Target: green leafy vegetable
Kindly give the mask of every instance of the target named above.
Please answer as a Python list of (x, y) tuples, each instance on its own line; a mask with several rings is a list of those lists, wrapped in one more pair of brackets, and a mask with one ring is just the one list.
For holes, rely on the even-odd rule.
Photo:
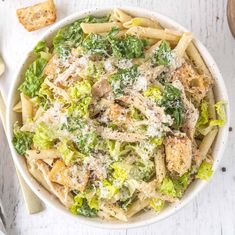
[(113, 91), (115, 95), (119, 95), (123, 94), (125, 88), (132, 85), (136, 80), (139, 74), (137, 70), (137, 65), (135, 65), (130, 68), (126, 69), (121, 69), (115, 74), (110, 77), (110, 83), (113, 89)]
[(18, 89), (22, 92), (27, 96), (32, 97), (30, 98), (37, 96), (41, 85), (43, 82), (43, 70), (47, 63), (47, 60), (46, 60), (42, 58), (38, 58), (32, 63), (26, 71), (23, 83), (22, 83)]
[(62, 124), (62, 125), (61, 129), (63, 130), (65, 129), (69, 131), (70, 132), (77, 131), (75, 130), (80, 130), (85, 127), (85, 123), (80, 119), (76, 117), (70, 116), (66, 118), (66, 122)]
[(114, 185), (110, 181), (106, 180), (103, 180), (101, 185), (100, 188), (100, 198), (106, 199), (110, 200), (118, 191), (118, 187)]
[(98, 138), (96, 132), (91, 131), (84, 133), (79, 134), (76, 141), (75, 142), (78, 149), (82, 154), (87, 155), (91, 152), (92, 148), (93, 150), (97, 144), (98, 140)]
[(157, 103), (161, 103), (160, 102), (162, 98), (162, 94), (161, 90), (159, 86), (149, 86), (147, 90), (144, 92), (144, 96), (148, 97)]
[(176, 196), (176, 192), (173, 181), (169, 178), (168, 177), (164, 178), (164, 179), (160, 188), (160, 191), (165, 194), (170, 196), (174, 197)]
[(155, 199), (155, 198), (151, 200), (150, 201), (150, 205), (156, 212), (160, 212), (164, 206), (165, 204), (164, 200), (160, 199)]
[(97, 78), (101, 78), (99, 77), (104, 74), (104, 67), (103, 62), (97, 62), (89, 61), (86, 68), (85, 73), (86, 76), (97, 79)]
[(69, 97), (70, 97), (73, 102), (78, 102), (79, 100), (80, 99), (87, 96), (91, 95), (91, 87), (90, 83), (86, 80), (85, 81), (77, 82), (71, 87), (68, 90)]
[(224, 105), (225, 107), (225, 103), (224, 101), (220, 101), (214, 105), (218, 118), (218, 119), (213, 120), (209, 120), (209, 118), (208, 103), (205, 101), (203, 101), (200, 108), (200, 114), (199, 119), (197, 123), (197, 130), (203, 135), (205, 135), (209, 133), (211, 129), (215, 126), (217, 126), (221, 127), (225, 125), (226, 121), (226, 115)]
[(79, 194), (74, 197), (74, 203), (70, 208), (70, 210), (73, 214), (78, 215), (82, 215), (88, 217), (96, 217), (97, 215), (97, 210), (96, 208), (92, 208), (88, 205), (94, 205), (94, 202), (90, 203), (88, 203), (87, 199), (82, 196), (80, 195), (82, 194)]
[(38, 97), (39, 97), (40, 104), (44, 109), (48, 109), (54, 100), (53, 94), (48, 85), (44, 83), (42, 83), (38, 93)]
[(52, 147), (54, 143), (54, 135), (51, 129), (43, 122), (41, 122), (37, 127), (35, 133), (35, 135), (33, 137), (33, 141), (34, 145), (40, 149), (48, 149)]
[(12, 142), (18, 154), (23, 155), (25, 154), (27, 150), (31, 148), (33, 143), (33, 133), (20, 131), (20, 129), (18, 125), (16, 124), (14, 127), (14, 133), (13, 137)]
[(53, 43), (55, 50), (60, 57), (65, 58), (70, 54), (71, 48), (77, 48), (82, 42), (84, 38), (84, 34), (82, 29), (80, 25), (82, 22), (87, 23), (98, 23), (107, 22), (109, 21), (109, 17), (102, 17), (98, 18), (98, 17), (89, 16), (84, 18), (83, 18), (59, 30), (53, 40)]
[(191, 175), (187, 172), (181, 176), (177, 178), (172, 180), (173, 182), (176, 193), (176, 196), (179, 198), (181, 198), (183, 194), (190, 182), (189, 181), (189, 175)]
[(156, 50), (152, 59), (152, 63), (157, 66), (160, 65), (169, 65), (172, 59), (172, 55), (170, 46), (168, 42), (165, 41), (164, 40)]
[(207, 181), (212, 174), (213, 173), (212, 164), (204, 160), (201, 164), (197, 173), (196, 178), (203, 179), (201, 180), (205, 180)]
[(129, 59), (136, 58), (144, 57), (144, 48), (147, 44), (147, 41), (136, 38), (135, 36), (128, 35), (122, 38), (116, 38), (112, 36), (109, 37), (109, 42), (110, 40), (113, 55), (117, 58), (125, 58)]
[(72, 103), (68, 109), (68, 115), (73, 117), (82, 118), (88, 117), (89, 113), (88, 108), (91, 101), (91, 97), (86, 97), (84, 98), (77, 103)]
[(177, 129), (179, 129), (182, 125), (184, 117), (184, 108), (183, 103), (181, 97), (181, 91), (172, 85), (168, 84), (165, 87), (165, 88), (161, 102), (161, 105), (164, 106), (167, 114), (171, 115), (172, 118), (174, 118), (174, 127)]
[(98, 35), (99, 34), (90, 33), (84, 40), (82, 44), (82, 47), (86, 49), (85, 50), (92, 54), (107, 55), (108, 47), (109, 49), (109, 44), (107, 40), (104, 36)]
[(36, 46), (34, 49), (34, 53), (38, 55), (39, 57), (44, 59), (48, 61), (51, 57), (51, 53), (49, 51), (49, 46), (48, 48), (45, 41), (40, 41)]
[(69, 165), (70, 163), (75, 161), (79, 158), (83, 158), (84, 156), (84, 155), (78, 152), (75, 148), (72, 142), (66, 140), (62, 140), (58, 145), (58, 150), (61, 154), (64, 161), (66, 165)]

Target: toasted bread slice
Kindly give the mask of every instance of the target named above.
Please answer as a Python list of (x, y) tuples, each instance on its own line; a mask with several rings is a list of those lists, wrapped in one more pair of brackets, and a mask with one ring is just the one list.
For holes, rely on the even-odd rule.
[(17, 14), (19, 21), (25, 28), (27, 30), (30, 32), (51, 24), (55, 22), (56, 18), (56, 10), (55, 5), (53, 0), (47, 0), (47, 1), (31, 6), (24, 8), (22, 8), (17, 10)]

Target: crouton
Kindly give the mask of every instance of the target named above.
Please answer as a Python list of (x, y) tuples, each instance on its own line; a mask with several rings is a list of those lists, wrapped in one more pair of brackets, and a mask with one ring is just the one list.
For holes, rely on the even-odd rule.
[(209, 80), (206, 76), (202, 75), (199, 75), (189, 63), (185, 62), (184, 64), (173, 73), (172, 79), (173, 81), (178, 80), (182, 83), (184, 87), (186, 92), (195, 102), (200, 103), (200, 102), (205, 96), (209, 88), (210, 84)]
[(128, 110), (123, 107), (117, 104), (112, 104), (110, 107), (109, 112), (109, 116), (110, 120), (111, 120), (115, 123), (124, 123), (128, 121), (127, 111)]
[(168, 170), (172, 173), (177, 173), (181, 176), (182, 175), (189, 170), (192, 160), (192, 144), (191, 140), (187, 137), (170, 136), (169, 138), (168, 136), (164, 142), (165, 146), (166, 160)]
[(47, 1), (31, 6), (24, 8), (18, 9), (16, 13), (20, 23), (30, 32), (51, 24), (55, 22), (56, 18), (56, 9), (53, 0), (47, 0)]

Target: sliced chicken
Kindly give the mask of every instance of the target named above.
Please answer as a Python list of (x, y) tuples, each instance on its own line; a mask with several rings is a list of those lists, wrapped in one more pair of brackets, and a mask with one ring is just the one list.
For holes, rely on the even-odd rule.
[(187, 137), (182, 137), (171, 136), (167, 137), (164, 143), (165, 145), (166, 161), (168, 170), (173, 173), (177, 173), (181, 176), (188, 171), (191, 166), (192, 158), (192, 144), (191, 140)]
[(146, 136), (140, 134), (124, 132), (115, 131), (111, 130), (113, 129), (100, 127), (98, 128), (97, 129), (98, 133), (105, 139), (117, 140), (123, 142), (138, 142), (142, 140), (146, 139)]
[(102, 78), (104, 79), (101, 79), (95, 83), (92, 87), (92, 93), (93, 95), (98, 97), (102, 97), (106, 94), (111, 91), (112, 87), (111, 86), (106, 78)]

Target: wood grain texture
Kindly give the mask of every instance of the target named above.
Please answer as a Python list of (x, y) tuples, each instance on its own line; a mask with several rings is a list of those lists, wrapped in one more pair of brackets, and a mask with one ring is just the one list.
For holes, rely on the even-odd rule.
[[(117, 235), (149, 235), (153, 234), (176, 235), (188, 234), (193, 235), (220, 235), (222, 234), (231, 235), (235, 234), (235, 148), (234, 142), (235, 138), (235, 129), (231, 132), (228, 145), (221, 166), (226, 167), (226, 172), (223, 172), (219, 169), (208, 186), (188, 205), (183, 209), (174, 215), (156, 224), (141, 228), (126, 230), (105, 230), (88, 227), (80, 224), (76, 224), (67, 217), (50, 208), (39, 214), (29, 216), (26, 211), (17, 181), (16, 175), (3, 130), (0, 127), (0, 197), (2, 201), (6, 218), (7, 230), (11, 235), (20, 234), (27, 235), (56, 234), (63, 234), (106, 235), (110, 234)], [(153, 10), (166, 15), (174, 19), (186, 27), (196, 35), (207, 47), (216, 61), (222, 73), (226, 83), (231, 101), (235, 101), (235, 43), (229, 30), (226, 18), (226, 0), (154, 0), (88, 0), (84, 1), (70, 0), (57, 0), (58, 14), (58, 20), (66, 16), (77, 11), (92, 7), (119, 6), (138, 6)], [(37, 38), (45, 29), (31, 33), (26, 32), (18, 22), (14, 11), (18, 8), (29, 5), (33, 2), (40, 2), (36, 0), (6, 0), (0, 2), (0, 49), (7, 65), (7, 69), (5, 79), (0, 85), (8, 88), (14, 76), (14, 73), (19, 63), (27, 48), (31, 47), (37, 42)], [(231, 122), (233, 126), (235, 122), (235, 111), (234, 102), (230, 102), (232, 106), (231, 115), (232, 113)]]

